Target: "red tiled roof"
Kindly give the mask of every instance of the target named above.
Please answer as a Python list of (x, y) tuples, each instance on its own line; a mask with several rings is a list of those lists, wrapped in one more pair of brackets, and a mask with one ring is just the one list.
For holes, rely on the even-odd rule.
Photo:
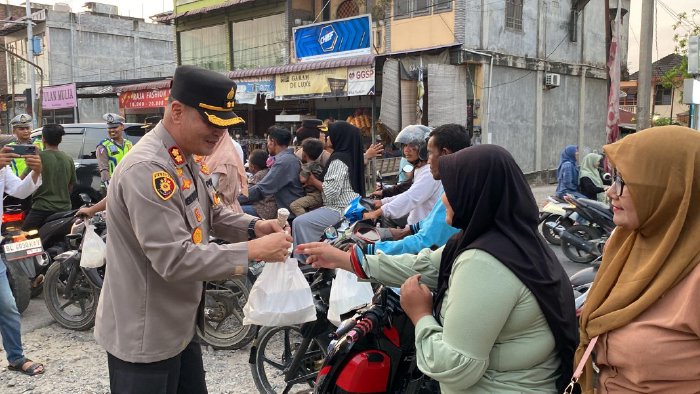
[[(652, 63), (652, 78), (660, 78), (666, 74), (671, 69), (680, 65), (684, 57), (681, 55), (672, 53)], [(638, 80), (639, 76), (639, 71), (638, 71), (630, 75), (629, 80)]]

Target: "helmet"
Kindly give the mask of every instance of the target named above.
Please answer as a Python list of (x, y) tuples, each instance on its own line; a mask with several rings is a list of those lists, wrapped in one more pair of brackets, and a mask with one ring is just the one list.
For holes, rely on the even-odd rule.
[(402, 130), (397, 136), (394, 143), (414, 146), (418, 149), (419, 155), (419, 160), (424, 161), (428, 160), (427, 140), (432, 129), (426, 126), (420, 125), (409, 125)]

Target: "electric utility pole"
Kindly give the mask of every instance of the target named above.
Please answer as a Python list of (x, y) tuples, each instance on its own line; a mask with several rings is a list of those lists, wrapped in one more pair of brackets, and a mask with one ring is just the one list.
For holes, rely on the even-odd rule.
[[(30, 1), (26, 0), (25, 4), (26, 6), (27, 32), (27, 58), (30, 63), (34, 63), (33, 40), (33, 26), (31, 6)], [(28, 67), (30, 80), (29, 80), (31, 95), (31, 100), (30, 100), (32, 112), (32, 129), (37, 128), (37, 117), (38, 115), (36, 101), (36, 90), (35, 86), (36, 82), (35, 71), (33, 67)]]
[(642, 13), (639, 62), (638, 93), (636, 123), (636, 127), (638, 131), (651, 127), (651, 121), (652, 79), (652, 57), (654, 14), (654, 0), (642, 0)]

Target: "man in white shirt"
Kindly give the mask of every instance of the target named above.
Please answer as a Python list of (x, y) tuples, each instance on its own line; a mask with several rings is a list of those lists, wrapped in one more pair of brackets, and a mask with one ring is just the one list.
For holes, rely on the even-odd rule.
[(429, 127), (421, 125), (410, 125), (403, 129), (398, 135), (395, 142), (403, 145), (403, 153), (408, 162), (415, 167), (413, 185), (406, 191), (398, 195), (384, 198), (375, 202), (375, 211), (365, 213), (364, 218), (376, 220), (381, 216), (391, 219), (397, 219), (408, 215), (407, 224), (411, 225), (417, 223), (428, 215), (442, 192), (441, 183), (433, 178), (427, 165), (428, 154), (427, 147), (427, 139), (431, 131)]
[[(24, 356), (22, 347), (20, 317), (9, 283), (6, 271), (6, 263), (0, 258), (0, 333), (2, 337), (3, 347), (7, 355), (8, 369), (30, 375), (40, 374), (44, 372), (44, 368), (42, 364), (34, 362)], [(41, 173), (42, 169), (41, 160), (38, 155), (28, 155), (22, 156), (12, 153), (12, 147), (5, 147), (0, 150), (0, 191), (21, 199), (28, 197), (41, 185)], [(22, 157), (26, 164), (31, 170), (30, 174), (23, 179), (16, 176), (9, 167), (11, 160)], [(0, 213), (3, 213), (3, 205), (0, 199)]]

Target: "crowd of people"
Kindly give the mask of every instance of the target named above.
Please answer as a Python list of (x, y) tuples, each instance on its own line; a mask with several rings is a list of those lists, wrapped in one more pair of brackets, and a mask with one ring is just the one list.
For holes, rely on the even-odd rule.
[[(617, 227), (605, 250), (602, 263), (579, 322), (575, 314), (572, 286), (553, 252), (538, 232), (538, 208), (526, 179), (509, 151), (494, 145), (471, 146), (471, 137), (463, 125), (447, 124), (434, 128), (414, 124), (403, 129), (396, 139), (411, 170), (404, 181), (391, 188), (366, 190), (365, 166), (370, 158), (381, 155), (381, 145), (364, 146), (359, 128), (345, 122), (306, 121), (295, 132), (275, 126), (267, 130), (267, 150), (253, 150), (245, 160), (226, 130), (242, 121), (232, 110), (236, 84), (222, 75), (191, 66), (180, 66), (176, 70), (164, 119), (133, 147), (118, 142), (112, 133), (102, 152), (120, 155), (113, 167), (108, 157), (104, 180), (107, 198), (80, 213), (88, 215), (107, 207), (107, 271), (97, 314), (95, 338), (106, 350), (112, 392), (206, 392), (201, 352), (195, 333), (204, 282), (247, 272), (248, 260), (284, 261), (291, 245), (298, 260), (317, 267), (345, 269), (362, 278), (401, 288), (401, 306), (415, 326), (416, 362), (421, 371), (439, 383), (443, 393), (496, 392), (563, 392), (579, 363), (584, 368), (579, 382), (583, 392), (695, 392), (700, 385), (700, 312), (692, 303), (700, 294), (700, 247), (696, 241), (700, 227), (700, 134), (684, 127), (668, 126), (641, 131), (603, 148), (614, 175), (609, 187), (600, 176), (602, 154), (587, 154), (578, 166), (578, 147), (568, 145), (560, 156), (558, 193), (611, 201)], [(42, 162), (53, 167), (51, 187), (70, 187), (74, 179), (55, 150), (61, 139), (46, 125), (42, 139), (44, 150), (37, 156), (25, 156), (24, 180), (5, 165), (17, 157), (4, 148), (0, 155), (4, 191), (22, 197), (36, 190), (32, 217), (40, 219), (51, 201), (40, 191), (47, 179)], [(327, 227), (337, 223), (352, 200), (369, 195), (377, 197), (374, 209), (365, 213), (364, 220), (382, 220), (381, 242), (344, 251), (318, 241)], [(44, 367), (22, 356), (18, 335), (19, 315), (6, 312), (9, 288), (1, 278), (3, 343), (12, 369), (41, 374)], [(279, 207), (290, 210), (289, 226), (275, 220)], [(230, 243), (209, 243), (211, 235)]]

